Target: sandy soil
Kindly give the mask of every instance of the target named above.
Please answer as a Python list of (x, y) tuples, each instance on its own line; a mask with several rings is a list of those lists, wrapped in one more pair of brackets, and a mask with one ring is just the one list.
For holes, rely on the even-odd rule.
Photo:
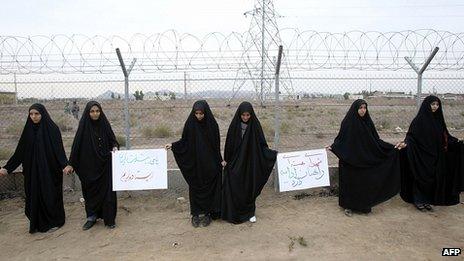
[(188, 260), (338, 260), (342, 259), (367, 260), (434, 260), (441, 259), (442, 247), (457, 247), (464, 248), (464, 204), (448, 207), (436, 207), (434, 212), (420, 213), (397, 197), (374, 208), (371, 214), (346, 217), (338, 206), (338, 198), (333, 196), (325, 197), (310, 196), (299, 200), (294, 200), (295, 193), (275, 193), (267, 187), (257, 202), (257, 223), (249, 223), (234, 225), (221, 221), (216, 221), (206, 228), (193, 228), (190, 224), (188, 203), (176, 201), (178, 197), (183, 195), (170, 191), (158, 191), (130, 197), (128, 193), (121, 195), (119, 203), (117, 226), (114, 230), (106, 229), (100, 221), (90, 231), (82, 231), (81, 227), (84, 221), (84, 207), (78, 200), (79, 193), (68, 194), (65, 206), (67, 217), (65, 226), (53, 233), (41, 233), (30, 235), (28, 231), (28, 221), (23, 213), (23, 200), (19, 198), (0, 201), (0, 259), (5, 260)]

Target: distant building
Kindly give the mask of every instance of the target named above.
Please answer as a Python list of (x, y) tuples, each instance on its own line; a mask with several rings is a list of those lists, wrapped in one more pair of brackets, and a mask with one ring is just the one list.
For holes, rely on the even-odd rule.
[(411, 94), (408, 94), (404, 92), (388, 92), (374, 91), (370, 97), (371, 98), (381, 98), (400, 99), (414, 99), (415, 95)]
[[(125, 96), (124, 94), (117, 93), (109, 90), (103, 93), (98, 96), (97, 97), (98, 100), (124, 100)], [(134, 95), (133, 94), (129, 94), (129, 100), (133, 101), (136, 100)]]
[(437, 96), (442, 99), (445, 100), (453, 100), (455, 101), (464, 99), (463, 98), (463, 96), (459, 94), (449, 93), (446, 93), (442, 94), (438, 94)]
[[(301, 100), (302, 96), (301, 94), (290, 94), (282, 93), (279, 95), (280, 99), (285, 100)], [(275, 97), (274, 98), (275, 100)]]
[[(279, 99), (282, 100), (300, 100), (303, 98), (303, 94), (296, 94), (280, 93), (279, 95)], [(274, 101), (275, 99), (275, 93), (265, 94), (265, 100), (268, 101)]]
[(364, 98), (362, 94), (349, 94), (348, 99), (353, 100), (362, 99)]
[(344, 98), (345, 97), (341, 94), (332, 94), (334, 95), (330, 95), (329, 98), (332, 98), (338, 100), (343, 100)]

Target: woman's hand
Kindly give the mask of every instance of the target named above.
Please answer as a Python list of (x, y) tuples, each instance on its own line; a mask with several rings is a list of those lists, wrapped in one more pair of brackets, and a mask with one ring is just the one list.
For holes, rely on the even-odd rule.
[(5, 168), (0, 168), (0, 176), (5, 176), (9, 173), (8, 172)]
[(74, 172), (73, 167), (69, 165), (67, 165), (63, 170), (63, 174), (67, 174), (68, 175)]
[(408, 146), (407, 145), (404, 141), (402, 141), (400, 142), (395, 145), (395, 149), (401, 150), (402, 149)]
[(172, 148), (172, 144), (166, 144), (165, 147), (166, 150), (168, 150)]

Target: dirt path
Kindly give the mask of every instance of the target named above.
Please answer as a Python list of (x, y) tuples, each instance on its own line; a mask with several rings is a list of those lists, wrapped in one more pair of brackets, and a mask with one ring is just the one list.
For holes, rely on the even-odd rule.
[(60, 229), (52, 233), (40, 233), (32, 235), (28, 233), (28, 222), (23, 213), (23, 204), (21, 199), (0, 200), (0, 260), (165, 260), (342, 260), (434, 260), (441, 259), (441, 251), (443, 247), (457, 247), (464, 248), (464, 204), (450, 207), (436, 207), (433, 213), (420, 213), (397, 197), (375, 208), (370, 215), (356, 215), (350, 218), (346, 217), (338, 206), (337, 197), (312, 197), (296, 200), (289, 194), (276, 194), (267, 188), (257, 202), (257, 223), (251, 224), (234, 225), (220, 221), (213, 222), (208, 228), (192, 228), (189, 222), (188, 205), (176, 203), (176, 197), (156, 194), (120, 199), (116, 229), (108, 230), (100, 222), (89, 231), (82, 231), (81, 226), (84, 220), (84, 209), (80, 202), (66, 204), (67, 223)]

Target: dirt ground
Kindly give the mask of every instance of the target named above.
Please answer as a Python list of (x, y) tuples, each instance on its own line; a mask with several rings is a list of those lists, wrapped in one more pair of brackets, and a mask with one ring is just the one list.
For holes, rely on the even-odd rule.
[(29, 235), (28, 230), (28, 221), (23, 213), (23, 200), (19, 198), (0, 200), (0, 260), (7, 260), (342, 260), (434, 260), (441, 259), (442, 247), (464, 247), (464, 204), (448, 207), (436, 207), (434, 212), (422, 213), (402, 201), (398, 196), (374, 208), (371, 214), (346, 217), (338, 206), (338, 197), (329, 197), (311, 196), (296, 200), (293, 193), (276, 193), (270, 188), (266, 188), (257, 202), (257, 223), (246, 223), (239, 225), (234, 225), (221, 221), (215, 221), (207, 228), (193, 228), (190, 224), (188, 203), (177, 201), (178, 194), (167, 191), (162, 192), (158, 191), (136, 196), (127, 194), (121, 195), (118, 208), (117, 227), (112, 230), (106, 229), (100, 221), (90, 231), (82, 231), (81, 227), (84, 221), (84, 209), (77, 193), (68, 194), (65, 207), (67, 217), (66, 224), (56, 232)]

